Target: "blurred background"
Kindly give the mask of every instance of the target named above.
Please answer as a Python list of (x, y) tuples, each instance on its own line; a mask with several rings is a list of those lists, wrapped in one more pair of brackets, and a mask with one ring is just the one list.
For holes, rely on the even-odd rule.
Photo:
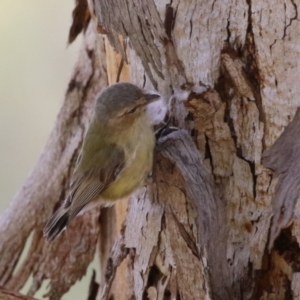
[[(80, 37), (71, 45), (67, 47), (68, 32), (71, 24), (72, 11), (74, 7), (74, 0), (53, 0), (49, 1), (31, 0), (1, 0), (0, 5), (0, 151), (0, 215), (4, 211), (24, 181), (38, 159), (53, 126), (63, 100), (71, 73), (76, 61), (82, 39)], [(88, 276), (73, 288), (63, 299), (86, 299), (91, 270), (90, 268)], [(34, 297), (41, 299), (46, 287)], [(23, 292), (27, 291), (25, 286)]]

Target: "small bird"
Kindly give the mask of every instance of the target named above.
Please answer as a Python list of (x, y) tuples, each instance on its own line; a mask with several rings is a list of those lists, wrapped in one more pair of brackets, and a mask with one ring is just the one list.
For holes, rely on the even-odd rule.
[(84, 208), (89, 208), (98, 204), (106, 206), (112, 205), (115, 201), (129, 196), (142, 184), (152, 171), (153, 157), (155, 142), (155, 137), (152, 124), (146, 112), (148, 104), (160, 99), (160, 95), (148, 93), (130, 83), (123, 82), (112, 85), (103, 91), (97, 99), (94, 114), (83, 143), (71, 181), (69, 194), (60, 208), (54, 213), (45, 226), (44, 235), (49, 241), (54, 240), (69, 223)]

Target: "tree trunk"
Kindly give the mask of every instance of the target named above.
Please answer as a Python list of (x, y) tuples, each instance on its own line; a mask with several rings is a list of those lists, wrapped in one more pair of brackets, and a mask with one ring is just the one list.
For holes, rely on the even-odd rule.
[[(49, 299), (58, 299), (83, 275), (94, 254), (97, 240), (99, 244), (101, 279), (97, 299), (182, 299), (300, 299), (300, 267), (299, 260), (300, 224), (298, 216), (300, 150), (298, 139), (300, 124), (300, 110), (297, 113), (299, 89), (300, 29), (296, 2), (224, 1), (98, 0), (78, 0), (69, 40), (74, 40), (81, 29), (85, 28), (83, 49), (68, 88), (65, 102), (43, 154), (34, 170), (0, 222), (0, 283), (10, 289), (19, 290), (31, 273), (35, 279), (29, 295), (34, 295), (44, 279), (51, 278)], [(90, 212), (72, 222), (67, 232), (68, 241), (63, 236), (49, 246), (42, 238), (42, 226), (66, 193), (71, 172), (90, 118), (96, 94), (108, 85), (120, 80), (130, 81), (141, 87), (159, 91), (168, 103), (170, 121), (180, 129), (157, 141), (153, 174), (153, 183), (132, 196), (127, 208), (127, 202), (119, 202), (114, 208), (104, 209)], [(25, 261), (17, 272), (13, 272), (26, 240), (30, 232), (34, 232), (30, 250)], [(95, 292), (88, 299), (95, 299)]]

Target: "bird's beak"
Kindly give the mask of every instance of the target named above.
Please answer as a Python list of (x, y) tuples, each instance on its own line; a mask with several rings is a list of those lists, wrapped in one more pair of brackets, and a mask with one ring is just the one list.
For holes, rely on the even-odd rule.
[(146, 103), (146, 105), (150, 103), (154, 102), (160, 99), (162, 97), (158, 94), (145, 94), (145, 96), (144, 96), (146, 101), (145, 105)]

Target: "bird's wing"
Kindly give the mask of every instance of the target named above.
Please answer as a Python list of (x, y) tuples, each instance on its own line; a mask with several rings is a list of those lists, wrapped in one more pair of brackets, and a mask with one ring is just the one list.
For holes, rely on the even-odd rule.
[[(90, 168), (90, 169), (81, 171), (78, 167), (73, 175), (70, 188), (70, 193), (64, 205), (66, 207), (70, 207), (69, 222), (81, 211), (81, 209), (92, 201), (106, 188), (113, 182), (114, 182), (124, 167), (125, 163), (125, 155), (123, 151), (115, 146), (111, 146), (101, 150), (99, 150), (96, 154), (99, 158), (95, 161), (100, 161), (100, 164)], [(78, 163), (80, 167), (80, 159)], [(103, 156), (106, 160), (102, 159)]]

